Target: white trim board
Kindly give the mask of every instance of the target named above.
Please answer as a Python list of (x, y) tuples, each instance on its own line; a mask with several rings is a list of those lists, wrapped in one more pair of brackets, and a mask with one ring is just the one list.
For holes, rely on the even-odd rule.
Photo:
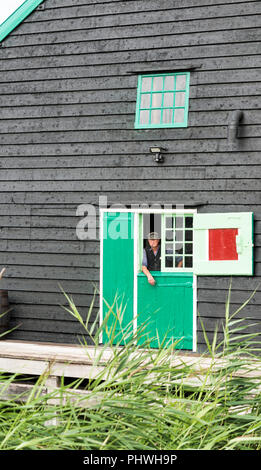
[(111, 208), (100, 208), (100, 213), (108, 212), (115, 213), (123, 212), (124, 213), (129, 213), (150, 214), (163, 214), (161, 213), (168, 214), (181, 213), (188, 214), (197, 213), (197, 209), (161, 209), (145, 208), (147, 209), (141, 208), (132, 208), (130, 209), (118, 207), (117, 208), (113, 208), (109, 207)]

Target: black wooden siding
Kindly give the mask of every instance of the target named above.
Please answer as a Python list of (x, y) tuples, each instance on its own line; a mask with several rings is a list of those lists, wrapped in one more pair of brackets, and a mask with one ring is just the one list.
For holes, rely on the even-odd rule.
[[(1, 217), (0, 266), (8, 267), (1, 288), (7, 288), (13, 309), (11, 326), (20, 325), (8, 338), (32, 341), (76, 342), (81, 327), (59, 305), (65, 301), (58, 284), (73, 298), (84, 315), (92, 299), (93, 284), (99, 281), (99, 243), (95, 241), (80, 242), (75, 235), (77, 205), (86, 203), (97, 204), (100, 195), (107, 195), (110, 201), (200, 201), (206, 203), (198, 208), (203, 212), (250, 211), (255, 212), (255, 277), (233, 277), (232, 310), (244, 302), (261, 280), (261, 203), (260, 199), (261, 153), (261, 1), (191, 0), (129, 0), (125, 1), (87, 0), (70, 0), (45, 0), (43, 10), (38, 9), (4, 40), (0, 52), (0, 83), (1, 103), (0, 126), (0, 213)], [(134, 130), (137, 77), (134, 71), (186, 69), (191, 66), (196, 67), (191, 73), (189, 124), (187, 129)], [(198, 309), (210, 338), (217, 321), (223, 318), (230, 277), (198, 277)], [(227, 128), (231, 112), (237, 109), (245, 111), (237, 143), (231, 150), (227, 141)], [(261, 290), (240, 315), (260, 323)], [(164, 165), (158, 167), (149, 153), (149, 146), (156, 143), (169, 148)], [(198, 323), (199, 349), (203, 342), (201, 327)]]

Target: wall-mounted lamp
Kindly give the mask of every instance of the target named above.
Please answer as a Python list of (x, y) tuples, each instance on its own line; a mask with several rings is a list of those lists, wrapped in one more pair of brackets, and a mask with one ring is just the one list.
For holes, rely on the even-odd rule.
[(164, 156), (161, 154), (163, 150), (164, 151), (168, 150), (166, 148), (158, 147), (150, 147), (150, 152), (154, 154), (155, 157), (154, 160), (157, 163), (163, 163), (164, 159)]

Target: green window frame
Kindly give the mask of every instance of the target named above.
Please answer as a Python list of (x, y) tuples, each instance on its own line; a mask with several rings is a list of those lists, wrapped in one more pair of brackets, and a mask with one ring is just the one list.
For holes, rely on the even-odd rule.
[(135, 125), (136, 129), (155, 128), (173, 128), (188, 127), (188, 121), (189, 93), (190, 72), (178, 72), (176, 73), (139, 75), (138, 80)]
[(43, 0), (25, 0), (18, 8), (14, 10), (12, 14), (1, 24), (0, 25), (0, 42), (18, 26), (29, 14), (39, 6), (39, 4), (43, 2)]

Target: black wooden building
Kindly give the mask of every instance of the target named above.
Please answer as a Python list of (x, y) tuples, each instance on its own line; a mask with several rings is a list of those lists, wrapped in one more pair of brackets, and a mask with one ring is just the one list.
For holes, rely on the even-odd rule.
[[(254, 213), (254, 275), (223, 273), (197, 276), (197, 351), (204, 347), (201, 319), (211, 340), (217, 322), (224, 320), (226, 296), (232, 279), (231, 312), (240, 306), (251, 294), (261, 281), (261, 55), (261, 2), (253, 0), (73, 0), (49, 0), (34, 2), (28, 1), (34, 9), (2, 39), (0, 51), (0, 79), (1, 99), (0, 130), (0, 267), (7, 267), (0, 288), (8, 290), (11, 313), (10, 327), (18, 326), (7, 338), (17, 340), (76, 344), (82, 327), (60, 305), (67, 304), (59, 286), (71, 296), (84, 316), (93, 300), (94, 285), (100, 286), (100, 243), (98, 239), (79, 239), (76, 228), (85, 215), (82, 205), (95, 206), (98, 226), (100, 197), (106, 197), (109, 205), (113, 203), (166, 203), (202, 214)], [(140, 77), (176, 77), (189, 75), (188, 118), (185, 126), (137, 126), (137, 88)], [(261, 294), (259, 290), (239, 315), (255, 326), (251, 330), (260, 330)], [(163, 147), (164, 162), (156, 162), (150, 147)], [(94, 307), (99, 308), (98, 296)]]

